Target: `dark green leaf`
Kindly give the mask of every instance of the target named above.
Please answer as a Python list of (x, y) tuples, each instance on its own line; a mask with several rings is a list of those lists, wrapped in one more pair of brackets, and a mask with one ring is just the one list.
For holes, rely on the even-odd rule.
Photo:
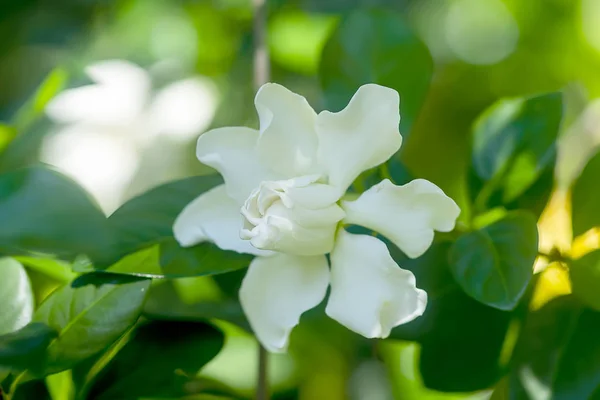
[(113, 250), (110, 257), (112, 264), (126, 255), (173, 236), (172, 227), (176, 218), (185, 206), (201, 194), (222, 182), (219, 175), (193, 177), (162, 185), (134, 198), (123, 205), (109, 217), (108, 222), (114, 236), (116, 237)]
[(450, 255), (450, 268), (456, 280), (466, 293), (475, 299), (490, 306), (505, 310), (513, 309), (519, 301), (532, 277), (533, 264), (537, 255), (538, 237), (536, 221), (531, 214), (524, 212), (513, 212), (498, 221), (479, 230), (462, 235), (451, 248)]
[(53, 170), (40, 166), (35, 166), (0, 175), (0, 249), (0, 253), (21, 253), (25, 251), (38, 251), (70, 257), (80, 253), (91, 254), (101, 253), (108, 247), (110, 238), (108, 234), (106, 219), (104, 215), (85, 191), (68, 178)]
[(196, 373), (207, 363), (218, 354), (224, 344), (224, 336), (220, 331), (208, 324), (195, 322), (153, 321), (138, 328), (130, 340), (107, 366), (103, 374), (92, 388), (90, 397), (99, 400), (104, 399), (177, 396), (183, 396), (191, 391)]
[(597, 338), (597, 333), (600, 329), (600, 313), (582, 308), (581, 304), (571, 295), (557, 298), (528, 316), (516, 347), (510, 379), (511, 399), (553, 399), (557, 400), (586, 399), (590, 398), (600, 384), (600, 342)]
[(510, 399), (517, 400), (535, 400), (550, 399), (548, 395), (551, 390), (552, 381), (565, 345), (573, 329), (576, 325), (581, 311), (579, 303), (571, 296), (562, 296), (551, 301), (538, 310), (530, 313), (527, 317), (518, 339), (511, 364), (511, 372), (509, 376)]
[(0, 335), (12, 332), (22, 327), (29, 322), (33, 314), (34, 302), (33, 294), (30, 282), (27, 274), (24, 268), (19, 262), (12, 258), (0, 258)]
[(599, 182), (600, 172), (600, 153), (598, 153), (587, 164), (581, 174), (575, 182), (572, 191), (572, 215), (573, 233), (574, 237), (581, 235), (591, 228), (600, 226), (600, 186)]
[(43, 380), (35, 380), (20, 384), (15, 392), (11, 397), (11, 400), (53, 400)]
[(320, 68), (320, 78), (325, 98), (326, 108), (333, 111), (343, 109), (361, 84), (374, 83), (390, 87), (398, 91), (401, 98), (401, 132), (406, 136), (417, 116), (428, 89), (433, 69), (431, 57), (426, 47), (412, 32), (405, 21), (398, 15), (388, 12), (358, 10), (344, 17), (324, 48)]
[(46, 299), (34, 315), (34, 321), (44, 323), (59, 332), (59, 337), (52, 341), (47, 349), (43, 375), (55, 373), (67, 369), (107, 348), (138, 320), (151, 280), (120, 275), (102, 274), (89, 274), (80, 277), (59, 289)]
[(425, 386), (440, 391), (463, 392), (485, 389), (494, 384), (501, 376), (500, 358), (511, 314), (484, 305), (468, 297), (453, 280), (449, 270), (448, 259), (449, 243), (440, 243), (434, 245), (422, 256), (414, 260), (399, 259), (399, 265), (415, 273), (417, 286), (428, 292), (428, 303), (424, 315), (407, 324), (399, 326), (392, 331), (392, 337), (405, 340), (416, 340), (421, 343), (420, 370)]
[(8, 368), (14, 371), (19, 371), (27, 369), (34, 371), (38, 371), (46, 349), (51, 342), (57, 337), (58, 333), (46, 325), (41, 323), (31, 323), (18, 331), (0, 336), (0, 367)]
[(593, 309), (600, 310), (600, 250), (596, 250), (583, 256), (580, 259), (571, 261), (570, 264), (569, 273), (573, 288), (573, 293), (583, 302)]
[[(533, 97), (501, 100), (484, 112), (475, 123), (473, 135), (473, 155), (472, 188), (478, 195), (476, 203), (479, 213), (486, 208), (513, 202), (535, 183), (548, 170), (552, 173), (556, 156), (556, 141), (560, 129), (563, 107), (562, 93), (551, 93)], [(547, 198), (552, 187), (551, 178), (539, 190), (538, 195)]]
[(600, 330), (600, 313), (586, 309), (581, 313), (566, 345), (563, 351), (553, 384), (553, 400), (588, 399), (600, 385), (600, 341), (597, 334)]

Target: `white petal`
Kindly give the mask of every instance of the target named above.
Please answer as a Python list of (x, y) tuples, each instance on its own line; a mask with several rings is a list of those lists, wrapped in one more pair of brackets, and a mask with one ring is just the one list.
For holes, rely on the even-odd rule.
[(342, 207), (346, 212), (345, 222), (366, 227), (384, 235), (402, 250), (408, 257), (415, 258), (423, 254), (430, 246), (434, 237), (434, 230), (448, 232), (454, 229), (455, 222), (460, 213), (460, 209), (452, 199), (445, 195), (441, 189), (429, 181), (421, 179), (416, 179), (403, 186), (397, 186), (386, 179), (366, 191), (355, 201), (342, 202)]
[(402, 137), (399, 132), (399, 95), (395, 90), (374, 84), (368, 84), (360, 87), (344, 110), (337, 113), (326, 111), (321, 112), (317, 118), (317, 130), (319, 141), (318, 158), (320, 163), (328, 171), (329, 183), (340, 188), (344, 191), (362, 171), (376, 166), (388, 160), (401, 147)]
[(424, 312), (427, 301), (427, 294), (423, 290), (416, 288), (414, 275), (409, 271), (401, 269), (391, 257), (385, 244), (375, 237), (364, 235), (355, 235), (340, 229), (336, 242), (336, 246), (331, 254), (331, 292), (326, 309), (326, 314), (348, 328), (368, 338), (386, 338), (393, 327), (412, 321)]
[(257, 249), (247, 241), (241, 239), (239, 234), (242, 223), (240, 208), (235, 201), (228, 196), (225, 189), (225, 185), (220, 185), (204, 193), (185, 207), (174, 222), (173, 230), (175, 238), (181, 246), (188, 247), (206, 241), (214, 242), (221, 249), (256, 255), (267, 255), (271, 252)]
[(243, 281), (240, 291), (240, 298), (241, 304), (253, 330), (261, 343), (269, 352), (283, 352), (287, 349), (290, 332), (299, 322), (301, 314), (319, 304), (325, 296), (329, 280), (329, 274), (326, 256), (311, 256), (307, 257), (287, 255), (281, 252), (271, 257), (258, 257), (253, 260)]
[(68, 175), (89, 191), (100, 204), (103, 210), (108, 214), (112, 213), (123, 201), (127, 188), (130, 187), (140, 164), (140, 154), (133, 141), (125, 135), (115, 134), (111, 130), (93, 125), (76, 123), (67, 125), (55, 133), (44, 136), (40, 152), (40, 160), (57, 167), (64, 173)]
[(315, 129), (316, 114), (304, 97), (292, 92), (280, 85), (272, 83), (267, 83), (260, 88), (255, 99), (255, 105), (260, 119), (260, 138), (258, 146), (259, 152), (271, 169), (278, 171), (288, 177), (292, 177), (314, 172), (317, 146), (317, 135)]
[(213, 119), (217, 104), (217, 95), (216, 90), (209, 80), (195, 77), (173, 83), (164, 88), (157, 93), (151, 107), (151, 117), (157, 130), (175, 139), (187, 140), (205, 130)]
[(54, 121), (63, 123), (82, 122), (104, 126), (119, 126), (131, 123), (142, 114), (150, 89), (150, 79), (144, 69), (125, 61), (113, 60), (95, 64), (86, 68), (86, 72), (96, 84), (88, 85), (77, 88), (65, 90), (50, 101), (46, 108), (46, 112)]
[(227, 127), (211, 130), (201, 135), (197, 143), (197, 157), (203, 163), (216, 169), (224, 178), (229, 196), (236, 200), (238, 205), (242, 205), (254, 189), (264, 180), (275, 180), (279, 176), (262, 164), (256, 149), (256, 145), (259, 135), (258, 131), (243, 127)]

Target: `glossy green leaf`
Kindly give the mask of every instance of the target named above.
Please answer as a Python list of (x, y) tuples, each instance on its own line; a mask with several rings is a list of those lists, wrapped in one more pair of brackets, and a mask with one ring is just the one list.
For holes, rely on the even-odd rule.
[(14, 259), (20, 262), (29, 269), (34, 270), (59, 281), (67, 282), (73, 280), (77, 275), (72, 271), (69, 263), (59, 260), (50, 258), (23, 256), (15, 256)]
[(551, 93), (528, 98), (505, 99), (494, 104), (479, 117), (474, 126), (473, 135), (472, 173), (478, 182), (472, 183), (474, 192), (478, 194), (476, 206), (480, 212), (486, 207), (511, 203), (521, 196), (549, 171), (550, 179), (545, 179), (543, 187), (538, 188), (537, 195), (547, 198), (552, 187), (552, 173), (556, 157), (556, 142), (560, 129), (563, 110), (562, 93)]
[(600, 153), (597, 153), (587, 164), (578, 178), (575, 182), (572, 189), (572, 225), (574, 237), (582, 234), (594, 227), (600, 227), (600, 185), (598, 179), (600, 176)]
[(87, 193), (73, 181), (56, 171), (40, 166), (34, 166), (0, 175), (0, 222), (0, 253), (19, 253), (35, 251), (70, 257), (80, 253), (91, 254), (102, 254), (108, 246), (110, 238), (108, 234), (106, 218)]
[(18, 330), (29, 323), (33, 314), (34, 304), (34, 297), (29, 279), (24, 267), (17, 260), (10, 258), (0, 258), (0, 335), (6, 334)]
[(41, 323), (31, 323), (17, 331), (0, 336), (0, 367), (9, 369), (15, 371), (20, 371), (28, 369), (32, 371), (39, 371), (47, 346), (57, 337), (58, 332), (46, 325)]
[(418, 39), (399, 15), (389, 12), (360, 10), (351, 13), (343, 18), (324, 48), (320, 68), (320, 79), (325, 98), (325, 108), (333, 111), (343, 109), (361, 84), (374, 83), (393, 88), (400, 93), (401, 103), (401, 132), (406, 136), (415, 120), (428, 89), (433, 69), (431, 57), (425, 45)]
[[(428, 292), (428, 303), (424, 315), (393, 330), (391, 337), (404, 340), (417, 341), (421, 343), (421, 351), (419, 367), (424, 383), (427, 387), (440, 391), (455, 392), (465, 392), (489, 388), (502, 377), (500, 358), (511, 314), (482, 304), (467, 296), (453, 280), (448, 266), (448, 255), (451, 243), (440, 243), (432, 246), (422, 257), (412, 260), (395, 257), (402, 267), (410, 270), (415, 274), (417, 286)], [(392, 254), (397, 254), (392, 247)]]
[(592, 308), (600, 311), (600, 250), (596, 250), (583, 256), (579, 259), (570, 261), (569, 273), (572, 285), (574, 295), (576, 296), (587, 305)]
[(524, 212), (513, 212), (501, 219), (479, 230), (462, 235), (453, 245), (449, 254), (450, 268), (455, 279), (467, 294), (479, 301), (490, 306), (504, 310), (513, 309), (517, 304), (531, 279), (533, 271), (533, 264), (537, 255), (538, 239), (536, 220), (531, 214)]
[(130, 340), (107, 366), (102, 375), (90, 391), (90, 397), (98, 400), (122, 398), (181, 396), (189, 393), (189, 384), (194, 382), (195, 375), (202, 367), (218, 354), (224, 344), (224, 336), (219, 330), (205, 323), (193, 322), (153, 321), (136, 329)]
[(248, 255), (222, 250), (212, 243), (204, 243), (188, 248), (181, 248), (174, 239), (167, 239), (158, 244), (131, 254), (125, 257), (102, 271), (107, 272), (157, 278), (173, 278), (221, 274), (248, 267), (252, 257)]
[(172, 227), (176, 218), (186, 205), (204, 192), (221, 183), (222, 179), (216, 175), (192, 177), (162, 185), (130, 200), (113, 213), (108, 220), (111, 231), (116, 238), (110, 259), (113, 263), (126, 255), (163, 240), (173, 237)]
[(67, 369), (107, 348), (135, 323), (140, 315), (151, 280), (140, 278), (106, 274), (89, 274), (80, 277), (59, 289), (44, 301), (34, 316), (34, 321), (43, 323), (60, 333), (59, 337), (52, 341), (48, 347), (42, 375), (57, 373)]

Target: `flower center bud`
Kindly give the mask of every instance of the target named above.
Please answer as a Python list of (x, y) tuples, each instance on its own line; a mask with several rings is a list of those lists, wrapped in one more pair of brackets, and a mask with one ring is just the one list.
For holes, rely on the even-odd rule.
[(320, 175), (310, 175), (287, 180), (275, 181), (263, 181), (250, 195), (241, 210), (243, 218), (243, 226), (240, 232), (240, 238), (250, 240), (251, 244), (257, 248), (265, 250), (271, 250), (298, 255), (319, 255), (329, 253), (333, 247), (335, 234), (338, 222), (345, 217), (345, 213), (337, 203), (340, 196), (338, 191), (329, 185), (318, 183)]

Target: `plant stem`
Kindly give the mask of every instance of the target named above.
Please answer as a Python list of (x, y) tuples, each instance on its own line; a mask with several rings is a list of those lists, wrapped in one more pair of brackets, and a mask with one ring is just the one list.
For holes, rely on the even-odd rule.
[[(253, 54), (254, 82), (255, 90), (257, 90), (264, 84), (270, 80), (270, 74), (269, 55), (267, 41), (267, 0), (252, 0), (254, 14), (253, 23), (254, 52)], [(257, 383), (256, 400), (269, 400), (269, 395), (267, 374), (268, 354), (262, 345), (258, 344), (258, 366)]]
[(253, 0), (254, 19), (253, 20), (254, 50), (254, 58), (253, 62), (254, 66), (254, 85), (256, 90), (269, 81), (270, 77), (270, 72), (269, 55), (267, 41), (267, 7), (266, 0)]
[(257, 400), (269, 400), (268, 381), (267, 376), (268, 354), (265, 348), (259, 344), (258, 353), (258, 361), (259, 363), (258, 368), (257, 389), (256, 396)]

